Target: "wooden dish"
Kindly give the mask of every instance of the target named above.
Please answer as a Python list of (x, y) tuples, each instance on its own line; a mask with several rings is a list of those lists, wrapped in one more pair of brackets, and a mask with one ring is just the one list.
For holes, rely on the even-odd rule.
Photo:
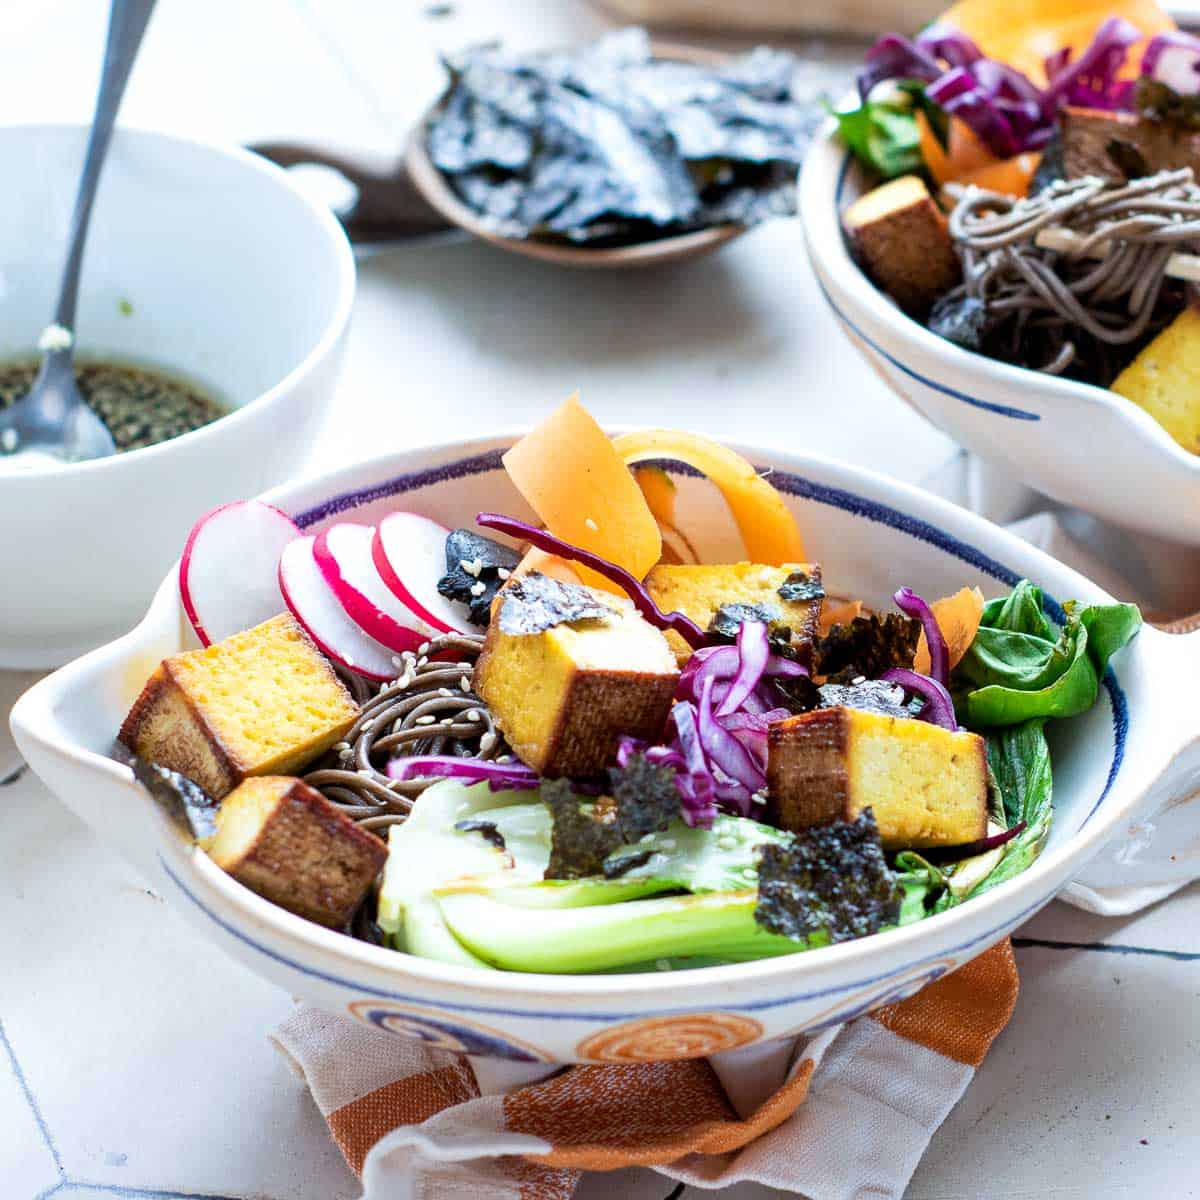
[[(693, 257), (710, 252), (746, 232), (749, 226), (728, 223), (624, 246), (595, 248), (534, 237), (517, 238), (500, 234), (459, 198), (445, 175), (434, 165), (427, 151), (427, 128), (441, 103), (440, 99), (423, 116), (409, 140), (405, 160), (406, 172), (423, 199), (446, 220), (485, 241), (512, 252), (562, 265), (598, 268), (642, 267)], [(728, 56), (720, 52), (688, 46), (654, 42), (651, 49), (655, 58), (714, 66), (726, 60)]]

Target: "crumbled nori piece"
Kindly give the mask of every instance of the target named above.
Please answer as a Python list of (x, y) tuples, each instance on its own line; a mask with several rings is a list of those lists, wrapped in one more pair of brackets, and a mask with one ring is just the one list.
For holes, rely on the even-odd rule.
[[(467, 529), (455, 529), (447, 536), (445, 549), (446, 572), (436, 585), (439, 593), (447, 598), (468, 604), (470, 623), (485, 628), (489, 623), (491, 606), (495, 596), (507, 576), (518, 564), (519, 556), (516, 551), (494, 540)], [(477, 574), (465, 569), (464, 563), (480, 567)], [(477, 595), (475, 589), (482, 583), (484, 588)], [(503, 579), (500, 574), (501, 570), (507, 573)]]
[(680, 815), (681, 801), (675, 782), (675, 770), (670, 766), (653, 764), (642, 754), (632, 754), (624, 767), (609, 768), (610, 793), (616, 808), (616, 821), (624, 842), (633, 843), (646, 834), (666, 829), (672, 819)]
[(614, 616), (614, 608), (599, 599), (583, 586), (562, 581), (538, 572), (531, 572), (511, 582), (503, 595), (498, 613), (499, 627), (507, 635), (536, 635), (559, 625), (608, 620)]
[(541, 798), (550, 808), (553, 818), (551, 853), (543, 878), (550, 880), (568, 880), (603, 875), (605, 859), (624, 842), (617, 823), (615, 809), (600, 808), (600, 816), (595, 815), (597, 806), (585, 810), (570, 781), (563, 779), (541, 781)]
[(793, 90), (797, 59), (785, 52), (761, 48), (717, 66), (654, 59), (645, 30), (628, 28), (567, 52), (521, 55), (490, 46), (473, 48), (447, 62), (451, 84), (427, 128), (429, 157), (464, 200), (500, 234), (619, 246), (724, 222), (748, 224), (795, 212), (795, 172), (824, 113), (814, 101), (800, 102)]
[(731, 603), (720, 607), (714, 615), (706, 631), (708, 641), (713, 644), (734, 644), (741, 625), (749, 620), (767, 625), (770, 648), (773, 654), (794, 660), (799, 657), (797, 648), (791, 644), (794, 631), (785, 623), (781, 611), (768, 604)]
[(791, 573), (777, 589), (777, 593), (783, 601), (791, 603), (810, 601), (823, 598), (826, 594), (819, 576), (812, 576), (802, 571), (796, 571)]
[(647, 834), (664, 830), (680, 814), (681, 802), (674, 780), (674, 768), (650, 763), (642, 754), (632, 754), (624, 767), (609, 768), (610, 796), (601, 796), (593, 803), (575, 793), (570, 780), (544, 780), (541, 784), (541, 798), (551, 810), (553, 821), (551, 853), (544, 879), (575, 879), (601, 875), (611, 879), (649, 860), (639, 851), (606, 861), (618, 848), (637, 842)]
[(850, 684), (828, 683), (820, 687), (820, 708), (844, 707), (899, 718), (913, 718), (914, 710), (905, 699), (903, 690), (895, 684), (880, 680), (864, 680)]
[(458, 832), (479, 832), (487, 842), (500, 851), (506, 851), (506, 843), (503, 835), (498, 828), (495, 823), (482, 818), (472, 818), (457, 822), (454, 827)]
[(213, 837), (217, 831), (216, 816), (218, 809), (217, 803), (196, 783), (179, 773), (130, 754), (128, 760), (136, 778), (190, 839), (197, 841)]
[(793, 714), (800, 714), (821, 707), (821, 691), (817, 684), (808, 676), (774, 676), (764, 681), (773, 696), (773, 707), (785, 708)]
[(890, 668), (911, 669), (921, 629), (919, 620), (889, 612), (882, 617), (875, 615), (855, 617), (849, 625), (835, 624), (826, 635), (818, 639), (815, 647), (817, 672), (835, 683), (851, 682), (858, 677), (876, 678)]
[(741, 625), (747, 622), (757, 622), (767, 625), (769, 634), (782, 625), (782, 611), (772, 605), (764, 604), (729, 603), (720, 606), (712, 618), (706, 631), (713, 640), (731, 642), (735, 640)]
[(929, 329), (937, 335), (967, 350), (986, 354), (988, 337), (996, 323), (992, 309), (981, 299), (952, 292), (937, 300), (931, 310), (927, 321)]
[(833, 943), (870, 935), (898, 919), (902, 891), (888, 866), (871, 808), (865, 809), (854, 822), (837, 822), (799, 832), (789, 844), (767, 843), (760, 849), (758, 895), (754, 918), (761, 927), (773, 933), (799, 940), (825, 930)]
[(1056, 126), (1050, 138), (1043, 147), (1040, 160), (1030, 183), (1028, 194), (1032, 197), (1052, 184), (1065, 178), (1065, 166), (1062, 133)]
[(807, 676), (773, 678), (769, 682), (774, 688), (774, 696), (778, 706), (786, 708), (794, 715), (823, 708), (844, 707), (900, 718), (911, 718), (915, 712), (905, 700), (903, 691), (893, 684), (878, 680), (864, 680), (854, 683), (828, 683), (819, 686)]
[(1107, 157), (1122, 174), (1127, 181), (1154, 174), (1141, 150), (1131, 142), (1118, 138), (1110, 138), (1105, 147)]
[(653, 855), (654, 851), (650, 849), (640, 850), (623, 854), (607, 859), (603, 866), (603, 874), (606, 879), (614, 879), (619, 878), (629, 871), (646, 864)]
[(1142, 76), (1135, 82), (1133, 96), (1133, 108), (1139, 114), (1174, 126), (1183, 131), (1200, 131), (1200, 94), (1180, 94), (1167, 84), (1147, 76)]

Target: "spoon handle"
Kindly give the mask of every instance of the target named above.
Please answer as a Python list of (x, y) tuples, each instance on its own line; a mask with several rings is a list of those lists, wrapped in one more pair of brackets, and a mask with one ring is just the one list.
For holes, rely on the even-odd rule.
[(156, 0), (113, 0), (106, 47), (94, 117), (70, 228), (68, 250), (55, 313), (55, 322), (73, 331), (83, 254), (93, 202), (126, 85)]

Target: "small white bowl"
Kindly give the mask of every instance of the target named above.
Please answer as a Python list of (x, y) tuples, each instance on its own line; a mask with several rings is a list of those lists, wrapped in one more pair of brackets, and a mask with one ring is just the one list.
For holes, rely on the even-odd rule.
[(957, 347), (907, 316), (865, 276), (849, 251), (841, 226), (841, 212), (871, 184), (863, 170), (837, 138), (832, 119), (810, 147), (800, 179), (800, 209), (809, 255), (824, 296), (854, 345), (900, 397), (974, 453), (1055, 499), (1093, 513), (1116, 524), (1179, 542), (1200, 545), (1200, 458), (1185, 451), (1142, 408), (1106, 389), (1058, 378), (984, 357)]
[[(245, 150), (210, 146), (151, 132), (118, 129), (101, 180), (85, 256), (77, 327), (81, 353), (131, 358), (176, 370), (212, 388), (236, 410), (208, 426), (162, 444), (88, 463), (0, 474), (0, 541), (5, 569), (0, 595), (0, 669), (54, 666), (132, 627), (196, 516), (220, 502), (256, 493), (297, 473), (331, 403), (354, 292), (355, 268), (347, 239), (330, 213), (305, 198), (282, 170)], [(81, 126), (0, 126), (0, 360), (30, 353), (51, 313), (87, 131)]]
[[(111, 757), (116, 729), (149, 674), (162, 658), (192, 644), (172, 570), (139, 627), (35, 685), (15, 706), (11, 723), (19, 749), (40, 777), (107, 843), (123, 853), (203, 931), (255, 972), (330, 1012), (460, 1051), (534, 1061), (626, 1062), (689, 1057), (824, 1027), (906, 996), (982, 952), (1038, 910), (1090, 861), (1085, 881), (1095, 887), (1149, 882), (1139, 854), (1162, 864), (1166, 846), (1183, 846), (1199, 832), (1200, 743), (1189, 696), (1200, 667), (1200, 635), (1176, 638), (1149, 628), (1118, 655), (1094, 710), (1053, 728), (1056, 817), (1044, 854), (1023, 874), (949, 913), (865, 939), (773, 960), (671, 973), (581, 976), (511, 974), (445, 964), (374, 947), (307, 922), (249, 892), (181, 838), (125, 767)], [(1059, 599), (1106, 600), (1098, 587), (1019, 539), (945, 502), (869, 472), (815, 458), (749, 449), (751, 461), (769, 468), (833, 587), (882, 607), (901, 583), (932, 597), (974, 584), (993, 596), (1026, 575)], [(528, 514), (498, 460), (511, 438), (497, 438), (391, 455), (267, 494), (305, 529), (317, 530), (335, 520), (377, 521), (389, 511), (411, 508), (451, 525), (469, 524), (481, 508)], [(679, 474), (679, 511), (702, 556), (719, 562), (741, 551), (730, 519), (703, 481)], [(1195, 871), (1182, 853), (1173, 868), (1181, 881)], [(1130, 826), (1168, 805), (1152, 825)]]

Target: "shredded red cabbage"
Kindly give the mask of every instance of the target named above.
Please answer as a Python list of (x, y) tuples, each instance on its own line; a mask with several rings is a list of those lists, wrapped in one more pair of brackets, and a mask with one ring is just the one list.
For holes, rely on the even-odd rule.
[(976, 856), (1001, 846), (1012, 840), (1025, 830), (1027, 821), (1021, 820), (1009, 829), (973, 842), (957, 846), (930, 848), (920, 852), (927, 860), (934, 863), (958, 860)]
[(1132, 85), (1117, 78), (1131, 48), (1142, 36), (1130, 22), (1112, 17), (1101, 25), (1087, 49), (1073, 62), (1068, 48), (1046, 58), (1047, 87), (1041, 89), (1014, 67), (985, 57), (969, 37), (948, 25), (933, 24), (911, 41), (896, 34), (885, 35), (868, 51), (857, 83), (864, 102), (874, 85), (886, 80), (924, 82), (926, 96), (949, 114), (962, 120), (997, 156), (1005, 158), (1043, 146), (1051, 135), (1058, 108), (1065, 103), (1112, 110), (1128, 105)]
[(1142, 35), (1131, 23), (1120, 18), (1113, 17), (1106, 20), (1097, 31), (1091, 43), (1075, 61), (1071, 62), (1069, 52), (1054, 57), (1053, 65), (1057, 68), (1052, 74), (1047, 63), (1048, 86), (1042, 94), (1042, 107), (1045, 120), (1052, 122), (1058, 107), (1064, 104), (1111, 110), (1127, 107), (1131, 92), (1130, 83), (1118, 79), (1118, 74), (1125, 63), (1129, 49), (1141, 39)]
[(894, 594), (894, 603), (908, 616), (919, 620), (925, 633), (930, 659), (929, 675), (945, 688), (949, 686), (949, 655), (944, 636), (932, 610), (926, 601), (909, 588), (903, 587)]
[[(764, 623), (757, 621), (745, 621), (738, 627), (736, 650), (739, 657), (739, 669), (732, 683), (724, 695), (717, 712), (717, 716), (727, 716), (740, 709), (758, 686), (771, 656), (767, 628)], [(711, 684), (707, 693), (711, 699)]]
[(507, 763), (445, 755), (426, 755), (392, 759), (387, 765), (387, 775), (394, 780), (410, 780), (416, 778), (443, 777), (475, 782), (486, 780), (494, 790), (537, 788), (540, 782), (538, 774), (530, 768), (518, 762)]
[(956, 718), (952, 699), (947, 688), (936, 679), (904, 668), (892, 668), (881, 674), (880, 679), (898, 684), (907, 691), (923, 699), (925, 703), (918, 718), (957, 732), (959, 727)]
[(706, 638), (704, 631), (682, 612), (665, 614), (658, 608), (641, 582), (629, 571), (585, 549), (574, 546), (537, 527), (506, 515), (486, 512), (477, 514), (476, 524), (527, 541), (538, 548), (587, 567), (618, 585), (628, 596), (645, 619), (657, 628), (676, 632), (695, 649), (704, 645)]
[(1157, 34), (1147, 45), (1141, 63), (1141, 74), (1166, 85), (1181, 96), (1195, 95), (1200, 91), (1200, 39), (1181, 30)]

